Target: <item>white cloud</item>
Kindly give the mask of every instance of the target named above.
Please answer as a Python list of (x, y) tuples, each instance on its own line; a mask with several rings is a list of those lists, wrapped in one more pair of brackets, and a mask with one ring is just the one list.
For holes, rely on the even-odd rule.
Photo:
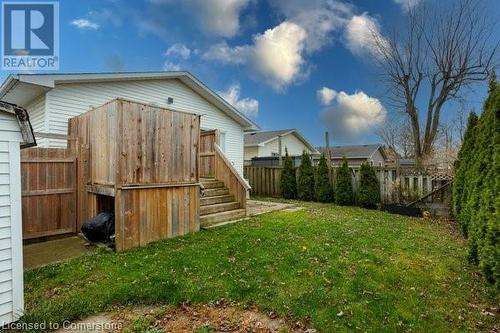
[(307, 76), (309, 67), (308, 56), (330, 44), (333, 39), (333, 33), (342, 29), (353, 15), (354, 6), (335, 0), (311, 0), (307, 1), (299, 0), (271, 0), (271, 4), (284, 19), (282, 23), (261, 33), (254, 36), (252, 43), (244, 45), (231, 46), (224, 42), (212, 45), (203, 55), (205, 59), (217, 61), (224, 64), (239, 65), (243, 64), (247, 66), (251, 76), (261, 79), (279, 92), (289, 85)]
[(276, 27), (265, 31), (264, 34), (256, 36), (254, 40), (254, 45), (252, 49), (250, 62), (251, 68), (255, 70), (259, 76), (263, 77), (278, 91), (295, 80), (300, 77), (305, 62), (303, 55), (307, 33), (302, 27), (296, 24), (285, 21)]
[(305, 30), (297, 24), (286, 21), (271, 29), (266, 30), (263, 34), (255, 35), (253, 44), (233, 47), (228, 46), (226, 43), (220, 43), (213, 46), (204, 54), (204, 58), (218, 61), (225, 64), (248, 64), (252, 74), (263, 79), (275, 89), (280, 90), (299, 78), (304, 74), (302, 70), (305, 63), (303, 56), (307, 34)]
[(235, 35), (239, 32), (240, 26), (239, 18), (241, 10), (249, 3), (249, 0), (214, 0), (210, 1), (202, 0), (190, 0), (194, 4), (193, 9), (198, 14), (203, 27), (214, 34), (223, 37), (231, 37)]
[(185, 45), (184, 44), (176, 43), (169, 47), (165, 53), (166, 56), (172, 56), (179, 57), (183, 59), (187, 59), (189, 58), (191, 54), (191, 50)]
[(332, 133), (333, 137), (344, 138), (354, 138), (381, 124), (384, 120), (386, 115), (386, 111), (382, 104), (378, 99), (368, 96), (363, 91), (358, 91), (351, 95), (344, 92), (337, 92), (333, 89), (334, 95), (334, 105), (323, 110), (320, 116), (322, 122)]
[(345, 43), (348, 49), (354, 54), (360, 56), (368, 54), (374, 56), (380, 56), (379, 46), (378, 43), (387, 43), (380, 31), (380, 26), (377, 20), (365, 13), (358, 16), (353, 16), (348, 23), (344, 31)]
[(246, 98), (240, 99), (240, 86), (237, 82), (228, 87), (228, 89), (224, 92), (219, 92), (219, 95), (225, 99), (229, 103), (245, 115), (251, 117), (255, 117), (258, 113), (259, 103), (256, 99), (250, 98)]
[[(149, 2), (157, 6), (167, 6), (172, 7), (165, 10), (178, 10), (180, 5), (184, 7), (188, 13), (194, 15), (202, 31), (207, 34), (222, 37), (233, 37), (240, 31), (240, 15), (242, 10), (249, 4), (251, 0), (185, 0), (181, 1), (175, 0), (150, 0)], [(164, 24), (164, 22), (157, 22), (153, 17), (151, 21), (147, 22), (150, 28), (155, 28), (159, 24)], [(164, 29), (160, 29), (162, 33)], [(143, 19), (147, 19), (145, 16)]]
[(353, 14), (354, 7), (347, 3), (334, 0), (311, 0), (307, 1), (299, 0), (273, 0), (272, 3), (286, 18), (286, 20), (297, 24), (306, 30), (308, 37), (305, 43), (307, 52), (313, 52), (320, 49), (326, 45), (330, 44), (332, 40), (332, 33), (342, 28)]
[(84, 18), (80, 18), (72, 21), (70, 23), (79, 29), (86, 30), (96, 30), (100, 28), (99, 24)]
[(175, 63), (168, 61), (167, 61), (164, 63), (163, 70), (168, 71), (180, 71), (181, 69), (181, 68), (180, 64)]
[(322, 104), (326, 106), (331, 104), (337, 93), (336, 91), (327, 87), (323, 87), (317, 91), (317, 96), (319, 100)]
[(404, 11), (407, 11), (418, 5), (421, 1), (422, 0), (394, 0), (395, 3), (401, 6)]
[(214, 60), (220, 62), (224, 64), (232, 64), (234, 65), (239, 64), (243, 64), (248, 61), (249, 56), (249, 52), (251, 48), (249, 45), (241, 46), (231, 47), (225, 42), (221, 42), (211, 46), (203, 55), (203, 58), (209, 60)]

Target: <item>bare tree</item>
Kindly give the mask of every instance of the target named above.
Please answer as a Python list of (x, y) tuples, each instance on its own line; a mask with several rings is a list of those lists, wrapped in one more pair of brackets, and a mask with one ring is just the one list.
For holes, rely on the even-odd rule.
[[(461, 144), (462, 142), (464, 137), (464, 133), (467, 125), (467, 121), (468, 115), (463, 108), (462, 108), (458, 110), (455, 121), (454, 120), (455, 130), (457, 131), (460, 142), (458, 143)], [(475, 112), (475, 111), (474, 107), (471, 111), (471, 112)]]
[[(382, 70), (382, 78), (388, 85), (390, 101), (405, 112), (410, 122), (412, 133), (414, 156), (420, 163), (427, 157), (431, 155), (439, 128), (441, 111), (446, 102), (460, 97), (461, 92), (476, 82), (486, 80), (494, 66), (494, 59), (499, 41), (492, 41), (493, 26), (488, 23), (486, 10), (476, 1), (460, 0), (455, 2), (446, 11), (430, 10), (424, 6), (418, 6), (408, 11), (406, 29), (404, 33), (395, 32), (388, 38), (373, 32), (376, 50), (376, 57)], [(422, 105), (416, 101), (427, 101)], [(419, 114), (419, 107), (425, 111)]]
[(375, 133), (383, 142), (384, 144), (393, 149), (402, 157), (406, 159), (413, 157), (413, 142), (412, 131), (411, 127), (409, 123), (406, 119), (402, 121), (395, 121), (392, 119), (385, 122)]

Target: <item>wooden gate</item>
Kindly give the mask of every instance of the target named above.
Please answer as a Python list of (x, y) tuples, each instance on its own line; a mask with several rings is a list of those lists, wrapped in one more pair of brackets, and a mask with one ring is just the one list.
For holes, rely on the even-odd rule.
[(200, 133), (200, 177), (214, 177), (215, 173), (215, 148), (214, 144), (218, 142), (218, 130), (213, 130), (205, 131), (201, 130)]
[(23, 239), (30, 239), (65, 234), (76, 232), (76, 169), (75, 157), (71, 149), (46, 148), (30, 148), (21, 151), (22, 210), (23, 232)]

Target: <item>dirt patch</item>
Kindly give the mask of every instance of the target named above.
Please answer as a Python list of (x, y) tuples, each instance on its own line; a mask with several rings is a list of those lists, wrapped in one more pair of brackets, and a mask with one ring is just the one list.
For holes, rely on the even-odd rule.
[[(107, 314), (102, 314), (93, 318), (99, 318), (99, 322), (107, 322), (106, 332), (146, 332), (155, 333), (164, 332), (187, 333), (201, 333), (232, 332), (237, 333), (250, 332), (261, 333), (290, 332), (313, 333), (317, 330), (307, 328), (300, 323), (293, 323), (289, 320), (280, 318), (273, 313), (265, 313), (254, 307), (242, 307), (235, 304), (229, 304), (223, 301), (218, 301), (213, 303), (200, 305), (183, 304), (179, 306), (150, 306), (118, 308)], [(92, 317), (82, 321), (86, 323), (92, 322)]]

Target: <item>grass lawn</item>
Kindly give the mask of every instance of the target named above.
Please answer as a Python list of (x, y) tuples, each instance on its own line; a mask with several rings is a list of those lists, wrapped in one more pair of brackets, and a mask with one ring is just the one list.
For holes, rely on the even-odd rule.
[(449, 225), (421, 219), (409, 218), (376, 211), (322, 204), (306, 204), (306, 210), (291, 212), (276, 212), (260, 216), (244, 222), (225, 226), (174, 239), (158, 242), (146, 247), (116, 254), (103, 251), (64, 263), (25, 272), (26, 313), (22, 321), (58, 321), (81, 318), (119, 304), (175, 304), (188, 300), (194, 303), (204, 303), (221, 298), (255, 306), (304, 323), (321, 331), (416, 331), (420, 332), (487, 331), (494, 329), (498, 314), (492, 306), (500, 301), (494, 291), (484, 289), (476, 270), (467, 264), (465, 243)]

